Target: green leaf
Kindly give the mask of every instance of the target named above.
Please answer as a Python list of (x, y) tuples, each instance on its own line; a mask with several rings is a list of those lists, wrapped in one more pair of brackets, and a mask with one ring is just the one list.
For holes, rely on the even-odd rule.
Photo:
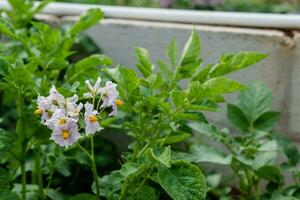
[(287, 196), (284, 194), (282, 194), (278, 191), (274, 192), (273, 192), (271, 197), (270, 200), (297, 200), (299, 199), (291, 196)]
[(176, 41), (174, 40), (168, 45), (167, 52), (167, 56), (169, 60), (169, 61), (174, 68), (178, 67), (177, 66), (178, 54), (178, 46)]
[(276, 162), (278, 153), (278, 146), (276, 141), (274, 140), (272, 141), (266, 142), (261, 145), (258, 149), (258, 151), (255, 155), (255, 156), (252, 167), (255, 169), (258, 169), (266, 165), (272, 165)]
[(154, 151), (151, 147), (150, 152), (150, 154), (155, 160), (159, 162), (165, 166), (169, 168), (171, 167), (170, 163), (171, 159), (171, 150), (170, 146), (164, 148), (163, 152), (158, 155), (157, 156), (157, 151)]
[(201, 67), (199, 71), (193, 75), (191, 80), (194, 81), (200, 81), (198, 82), (203, 83), (207, 80), (209, 72), (212, 66), (213, 65), (208, 65), (204, 67)]
[(47, 197), (48, 197), (52, 200), (64, 200), (66, 199), (64, 195), (57, 190), (51, 189), (52, 188), (47, 188)]
[(171, 96), (173, 104), (177, 107), (183, 106), (185, 101), (186, 95), (187, 94), (183, 91), (178, 91), (174, 90), (171, 92)]
[(16, 88), (19, 88), (20, 85), (31, 85), (31, 87), (33, 83), (32, 79), (31, 74), (24, 66), (19, 66), (15, 67), (10, 67), (8, 72), (10, 73), (6, 76), (5, 76), (4, 80), (9, 84)]
[(134, 199), (137, 200), (157, 200), (159, 199), (159, 195), (158, 195), (153, 187), (146, 185), (142, 185), (144, 186), (141, 186), (139, 190), (137, 192), (137, 194), (136, 194)]
[(220, 136), (220, 132), (216, 127), (211, 124), (203, 123), (194, 122), (190, 122), (189, 124), (188, 122), (188, 126), (194, 131), (198, 133), (204, 134), (204, 135), (215, 138), (219, 138)]
[(218, 78), (213, 78), (203, 83), (203, 87), (208, 91), (208, 94), (207, 95), (211, 96), (215, 96), (220, 95), (226, 93), (230, 93), (236, 91), (245, 89), (246, 87), (239, 83), (233, 80), (223, 77), (216, 77)]
[(1, 18), (0, 21), (0, 32), (1, 32), (10, 37), (14, 39), (19, 39), (19, 38), (14, 32), (14, 28), (12, 24), (8, 21), (3, 18)]
[(65, 177), (69, 177), (72, 173), (71, 172), (71, 166), (70, 162), (67, 158), (67, 157), (62, 154), (63, 155), (61, 155), (57, 157), (56, 156), (55, 164), (55, 168), (59, 173)]
[(227, 117), (229, 121), (234, 127), (243, 132), (246, 133), (249, 131), (249, 121), (248, 123), (247, 119), (244, 114), (239, 107), (232, 104), (228, 104), (227, 107)]
[(232, 159), (231, 156), (228, 156), (222, 152), (213, 147), (204, 145), (197, 145), (195, 144), (190, 147), (189, 151), (194, 158), (194, 161), (192, 161), (197, 163), (202, 162), (206, 162), (220, 164), (224, 165), (228, 165), (230, 164)]
[(191, 100), (202, 98), (206, 97), (205, 96), (204, 92), (205, 90), (203, 86), (202, 86), (200, 82), (196, 81), (195, 81), (193, 82), (192, 82), (188, 85), (187, 94), (188, 99)]
[(146, 78), (152, 74), (153, 66), (150, 59), (147, 49), (141, 48), (140, 47), (135, 49), (135, 53), (136, 59), (140, 62), (136, 65), (140, 71)]
[(152, 74), (147, 77), (147, 82), (150, 84), (151, 88), (155, 89), (159, 89), (164, 83), (164, 81), (161, 75), (159, 73), (157, 74)]
[(210, 77), (217, 77), (236, 71), (244, 68), (254, 64), (260, 61), (266, 57), (268, 55), (254, 52), (242, 52), (234, 55), (231, 55), (223, 56), (217, 64), (211, 69), (209, 73)]
[(255, 120), (254, 124), (254, 128), (257, 130), (265, 131), (269, 131), (272, 130), (278, 121), (280, 116), (280, 114), (279, 112), (275, 112), (269, 111), (270, 112), (266, 112), (259, 116), (258, 119)]
[(0, 128), (0, 150), (3, 151), (4, 151), (10, 148), (12, 144), (13, 140), (12, 134), (10, 134), (3, 129)]
[(111, 69), (106, 69), (106, 71), (110, 77), (122, 87), (126, 89), (127, 91), (131, 91), (137, 88), (139, 84), (140, 80), (135, 71), (131, 69), (122, 66), (118, 66), (118, 67)]
[(5, 169), (1, 167), (0, 168), (0, 188), (2, 188), (8, 186), (11, 180), (11, 178), (9, 172)]
[(79, 33), (85, 30), (86, 30), (96, 24), (103, 18), (104, 14), (100, 9), (97, 9), (94, 8), (87, 10), (87, 12), (82, 15), (81, 16), (79, 20), (72, 26), (69, 32), (69, 34), (72, 36), (70, 37), (74, 37)]
[(258, 119), (259, 116), (270, 109), (272, 100), (272, 95), (268, 88), (264, 85), (262, 83), (256, 82), (248, 89), (240, 93), (239, 98), (239, 106), (244, 113), (247, 118), (249, 122), (253, 122)]
[(199, 59), (195, 60), (196, 61), (190, 63), (183, 66), (177, 67), (179, 68), (175, 71), (176, 73), (176, 80), (189, 79), (195, 74), (197, 69), (201, 66), (202, 60), (200, 59)]
[(290, 139), (289, 139), (284, 135), (280, 133), (272, 133), (272, 137), (275, 139), (279, 146), (279, 147), (284, 154), (288, 159), (290, 164), (291, 164), (294, 166), (295, 166), (299, 163), (300, 157), (299, 151), (295, 144), (294, 145)]
[(180, 62), (180, 66), (190, 65), (191, 63), (195, 63), (196, 59), (197, 61), (201, 50), (201, 42), (198, 34), (195, 29), (194, 29), (190, 37), (186, 43), (182, 52)]
[(165, 142), (163, 143), (167, 145), (170, 144), (178, 143), (187, 139), (191, 137), (191, 134), (183, 132), (176, 132), (165, 139), (165, 138), (157, 140), (159, 144), (160, 143), (163, 141)]
[(183, 113), (180, 112), (176, 113), (175, 113), (172, 118), (174, 121), (178, 121), (185, 120), (183, 121), (191, 120), (201, 122), (199, 121), (204, 122), (206, 121), (205, 118), (202, 113), (198, 112), (187, 112)]
[(260, 168), (256, 171), (256, 174), (261, 178), (270, 181), (274, 182), (278, 182), (280, 183), (283, 179), (283, 177), (279, 169), (275, 166), (268, 165)]
[(96, 54), (94, 55), (92, 55), (76, 63), (73, 67), (69, 67), (67, 71), (67, 80), (72, 83), (73, 82), (78, 81), (79, 79), (84, 81), (85, 80), (92, 77), (97, 77), (99, 73), (98, 74), (99, 69), (98, 67), (102, 65), (112, 65), (112, 60), (108, 57), (104, 55)]
[(97, 197), (93, 195), (85, 193), (81, 193), (83, 194), (78, 194), (70, 198), (70, 200), (97, 200)]
[[(61, 35), (61, 31), (58, 29), (56, 29), (47, 24), (39, 22), (31, 22), (37, 32), (31, 35), (31, 41), (35, 46), (38, 49), (43, 52), (49, 53), (47, 52), (52, 52), (57, 49), (60, 48), (60, 44), (62, 36)], [(51, 55), (51, 56), (55, 57), (52, 55)]]
[(199, 99), (201, 100), (191, 102), (190, 104), (185, 105), (185, 109), (189, 110), (198, 111), (218, 111), (219, 107), (219, 105), (213, 101), (212, 101), (208, 99)]
[(20, 200), (19, 196), (15, 193), (7, 189), (0, 189), (0, 194), (1, 200)]
[(213, 174), (206, 176), (207, 188), (208, 186), (208, 191), (217, 187), (219, 184), (221, 180), (221, 175), (219, 174)]
[(159, 165), (158, 170), (158, 175), (159, 183), (170, 196), (175, 200), (204, 200), (206, 195), (206, 186), (205, 179), (202, 173), (198, 167), (189, 163), (185, 161), (178, 161), (172, 164), (171, 168), (168, 168), (163, 165)]
[(173, 73), (170, 68), (169, 65), (168, 65), (162, 61), (158, 60), (157, 63), (161, 73), (165, 79), (166, 81), (170, 81), (172, 78)]

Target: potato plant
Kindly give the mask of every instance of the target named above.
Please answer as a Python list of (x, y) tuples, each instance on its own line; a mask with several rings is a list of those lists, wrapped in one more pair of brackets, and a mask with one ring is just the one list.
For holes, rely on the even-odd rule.
[[(226, 199), (260, 199), (297, 198), (299, 191), (299, 171), (297, 167), (299, 156), (297, 148), (290, 144), (286, 138), (272, 131), (279, 117), (279, 113), (270, 111), (271, 95), (266, 88), (258, 84), (247, 90), (247, 86), (224, 76), (230, 73), (246, 68), (264, 59), (267, 55), (254, 52), (242, 52), (223, 56), (214, 64), (205, 65), (200, 57), (201, 43), (197, 30), (193, 30), (181, 52), (175, 40), (169, 43), (166, 52), (166, 61), (159, 60), (154, 63), (146, 49), (138, 47), (135, 52), (137, 62), (136, 70), (122, 65), (114, 65), (110, 57), (96, 53), (72, 62), (70, 56), (75, 53), (72, 48), (78, 39), (79, 34), (100, 21), (104, 15), (99, 9), (90, 9), (85, 13), (70, 27), (63, 29), (35, 20), (34, 15), (44, 7), (48, 0), (35, 7), (32, 1), (10, 0), (13, 10), (3, 11), (0, 21), (0, 30), (3, 36), (0, 51), (0, 109), (2, 114), (0, 118), (0, 197), (9, 200), (46, 200), (88, 200), (93, 199), (122, 200), (163, 199), (186, 200), (201, 200), (213, 198)], [(228, 104), (228, 117), (231, 124), (243, 134), (233, 137), (228, 129), (219, 130), (216, 126), (210, 125), (203, 112), (218, 112), (225, 95), (241, 90), (239, 105)], [(113, 157), (116, 164), (107, 171), (99, 170), (104, 161), (103, 156), (112, 153), (111, 149), (105, 152), (96, 150), (98, 145), (105, 145), (103, 134), (112, 135), (116, 132), (126, 134), (130, 140), (129, 148), (119, 157)], [(220, 174), (204, 174), (204, 167), (197, 164), (207, 162), (229, 166), (235, 174), (239, 185), (222, 189), (218, 185)], [(187, 148), (195, 133), (203, 133), (224, 145), (228, 151), (224, 152), (206, 144), (193, 143)], [(283, 169), (292, 173), (296, 183), (289, 186), (284, 185)], [(277, 155), (280, 151), (288, 159), (280, 166), (276, 165)], [(261, 187), (261, 181), (268, 181), (267, 189)]]
[[(278, 200), (276, 199), (290, 200), (299, 198), (298, 166), (299, 160), (299, 153), (297, 148), (283, 135), (274, 131), (275, 126), (281, 114), (271, 110), (272, 95), (266, 86), (259, 82), (256, 82), (248, 89), (240, 93), (237, 104), (227, 104), (227, 115), (229, 123), (240, 133), (238, 135), (226, 128), (222, 130), (211, 124), (194, 122), (188, 124), (192, 129), (198, 133), (203, 134), (219, 142), (225, 147), (225, 151), (204, 144), (195, 144), (191, 145), (189, 150), (190, 154), (185, 156), (190, 160), (197, 163), (207, 162), (222, 165), (229, 166), (234, 175), (238, 183), (234, 191), (230, 191), (231, 186), (224, 190), (219, 189), (224, 186), (218, 186), (222, 173), (216, 173), (209, 176), (211, 181), (209, 190), (212, 196), (218, 196), (224, 199), (264, 199)], [(285, 182), (284, 174), (290, 173), (294, 179), (294, 183), (287, 186)], [(280, 155), (284, 155), (285, 160), (278, 164)], [(263, 181), (268, 183), (264, 189), (261, 184)]]

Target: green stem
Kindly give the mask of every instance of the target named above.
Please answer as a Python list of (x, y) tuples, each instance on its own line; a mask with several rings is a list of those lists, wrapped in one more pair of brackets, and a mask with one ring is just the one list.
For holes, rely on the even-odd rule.
[(22, 187), (22, 200), (26, 200), (26, 174), (25, 161), (21, 161), (20, 166), (21, 164), (21, 171)]
[(46, 189), (46, 193), (48, 193), (48, 191), (51, 185), (53, 177), (54, 171), (52, 171), (50, 175), (48, 177), (48, 183)]
[(95, 184), (96, 188), (96, 193), (97, 199), (100, 199), (100, 192), (98, 179), (96, 166), (95, 162), (94, 151), (94, 138), (92, 135), (91, 140), (91, 158), (90, 156), (91, 160), (92, 168)]
[(27, 143), (26, 138), (24, 125), (23, 121), (24, 99), (23, 101), (22, 87), (20, 86), (19, 89), (19, 94), (18, 96), (19, 104), (17, 104), (19, 114), (21, 131), (21, 141), (22, 139), (21, 148), (21, 159), (19, 160), (21, 168), (21, 174), (22, 192), (22, 200), (26, 200), (26, 182), (27, 184), (26, 177), (26, 168), (25, 164), (26, 160), (26, 153)]
[(77, 144), (77, 145), (81, 150), (87, 154), (90, 159), (92, 167), (92, 171), (94, 180), (95, 181), (96, 191), (97, 199), (99, 200), (100, 198), (100, 194), (99, 183), (98, 179), (96, 166), (94, 154), (94, 139), (92, 135), (91, 140), (91, 154), (83, 147), (78, 143)]
[(147, 143), (143, 148), (141, 151), (140, 150), (136, 157), (137, 158), (141, 156), (148, 147), (150, 144), (150, 142), (147, 142)]
[(42, 200), (45, 198), (44, 196), (43, 183), (41, 169), (41, 162), (40, 164), (41, 156), (41, 148), (39, 144), (36, 144), (35, 147), (36, 150), (35, 155), (35, 164), (37, 179), (38, 184), (39, 188), (39, 195)]
[(91, 156), (87, 150), (78, 143), (77, 144), (77, 145), (81, 150), (87, 154), (90, 159), (91, 159)]

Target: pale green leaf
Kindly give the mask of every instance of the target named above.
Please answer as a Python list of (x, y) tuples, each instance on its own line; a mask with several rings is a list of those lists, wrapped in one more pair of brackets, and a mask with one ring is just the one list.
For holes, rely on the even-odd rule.
[(278, 154), (278, 146), (276, 141), (270, 141), (263, 144), (258, 148), (258, 151), (255, 155), (255, 157), (252, 166), (254, 169), (258, 169), (266, 165), (272, 165), (276, 162)]
[(217, 64), (211, 69), (209, 73), (210, 77), (218, 77), (244, 68), (254, 64), (260, 61), (266, 57), (268, 55), (255, 52), (243, 52), (232, 55), (223, 56)]
[(197, 60), (201, 50), (201, 42), (198, 34), (196, 30), (193, 30), (193, 31), (190, 37), (186, 43), (183, 50), (182, 55), (181, 53), (180, 66), (190, 65), (188, 64), (193, 63)]
[(219, 107), (219, 105), (213, 101), (212, 101), (208, 99), (201, 99), (197, 101), (190, 102), (190, 104), (186, 104), (185, 107), (185, 109), (189, 110), (198, 111), (218, 111)]
[(107, 67), (106, 71), (111, 78), (115, 80), (119, 85), (129, 91), (136, 89), (139, 84), (140, 79), (139, 78), (134, 70), (122, 66), (118, 66), (118, 67), (112, 69), (108, 69)]
[(215, 96), (236, 91), (245, 89), (246, 87), (236, 81), (223, 77), (216, 77), (218, 78), (214, 78), (207, 80), (209, 81), (204, 82), (202, 86), (204, 87), (207, 92), (207, 95), (210, 96)]
[(204, 92), (205, 90), (203, 86), (202, 86), (200, 82), (196, 81), (195, 81), (193, 82), (192, 82), (188, 85), (187, 94), (188, 99), (191, 100), (202, 98), (203, 98), (207, 95)]
[(203, 83), (207, 80), (209, 72), (212, 66), (213, 65), (208, 65), (204, 67), (201, 67), (199, 71), (197, 73), (193, 74), (192, 79), (192, 81), (200, 81), (198, 82)]
[(87, 29), (96, 24), (103, 18), (104, 14), (100, 9), (92, 8), (88, 10), (83, 14), (81, 15), (79, 21), (78, 21), (73, 25), (69, 31), (70, 35), (73, 37), (74, 37), (79, 33)]
[(169, 61), (174, 68), (176, 68), (177, 64), (178, 56), (178, 46), (176, 41), (174, 40), (168, 45), (167, 52), (167, 56), (169, 60)]
[(160, 73), (156, 73), (158, 74), (150, 74), (147, 78), (147, 82), (150, 84), (151, 88), (155, 89), (159, 89), (164, 83), (164, 81)]
[[(171, 150), (170, 146), (164, 148), (163, 152), (159, 153), (151, 148), (150, 151), (151, 156), (157, 161), (159, 162), (165, 166), (169, 168), (170, 167), (171, 167), (170, 163), (171, 159)], [(158, 154), (160, 155), (157, 155)]]
[(5, 21), (2, 17), (0, 20), (0, 32), (1, 32), (10, 37), (14, 39), (19, 39), (19, 38), (14, 32), (14, 28), (12, 24), (6, 20)]
[(191, 122), (187, 124), (189, 125), (188, 126), (194, 131), (198, 133), (206, 135), (210, 137), (216, 138), (220, 137), (220, 131), (214, 126), (210, 124), (205, 123)]
[(186, 94), (184, 91), (178, 91), (174, 90), (171, 92), (171, 96), (173, 104), (177, 107), (183, 106), (185, 102)]
[(258, 119), (259, 116), (270, 109), (272, 100), (272, 95), (268, 88), (263, 84), (259, 82), (256, 82), (248, 89), (240, 93), (239, 98), (239, 106), (244, 113), (247, 118), (249, 122), (253, 122)]
[(67, 73), (67, 80), (70, 82), (74, 82), (79, 80), (77, 79), (84, 80), (85, 80), (92, 77), (95, 78), (98, 76), (99, 72), (99, 67), (102, 65), (112, 65), (112, 60), (108, 57), (104, 55), (96, 54), (94, 55), (92, 55), (78, 62), (73, 66), (68, 68)]
[(228, 156), (224, 153), (213, 147), (204, 145), (197, 145), (195, 144), (191, 146), (189, 151), (194, 158), (194, 162), (198, 163), (201, 162), (206, 162), (220, 164), (224, 165), (228, 165), (230, 164), (232, 159), (231, 156)]
[(147, 49), (141, 48), (140, 47), (135, 49), (135, 53), (136, 59), (140, 62), (135, 66), (137, 66), (141, 73), (146, 77), (150, 76), (152, 74), (153, 66), (150, 59)]
[(173, 134), (172, 134), (165, 139), (166, 138), (161, 139), (157, 139), (158, 143), (165, 142), (163, 143), (167, 145), (170, 144), (178, 143), (187, 139), (191, 137), (191, 134), (183, 132), (177, 132)]
[(173, 73), (170, 68), (169, 65), (168, 65), (162, 61), (158, 60), (157, 63), (161, 73), (165, 79), (166, 81), (170, 81), (172, 77)]

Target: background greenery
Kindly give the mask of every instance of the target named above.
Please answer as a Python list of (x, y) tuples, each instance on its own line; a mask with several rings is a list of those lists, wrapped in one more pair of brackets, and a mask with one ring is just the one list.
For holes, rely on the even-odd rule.
[(86, 3), (96, 4), (111, 5), (129, 6), (144, 7), (159, 7), (174, 8), (185, 9), (208, 10), (231, 11), (244, 12), (250, 12), (285, 13), (299, 13), (300, 9), (300, 0), (57, 0), (61, 2)]

